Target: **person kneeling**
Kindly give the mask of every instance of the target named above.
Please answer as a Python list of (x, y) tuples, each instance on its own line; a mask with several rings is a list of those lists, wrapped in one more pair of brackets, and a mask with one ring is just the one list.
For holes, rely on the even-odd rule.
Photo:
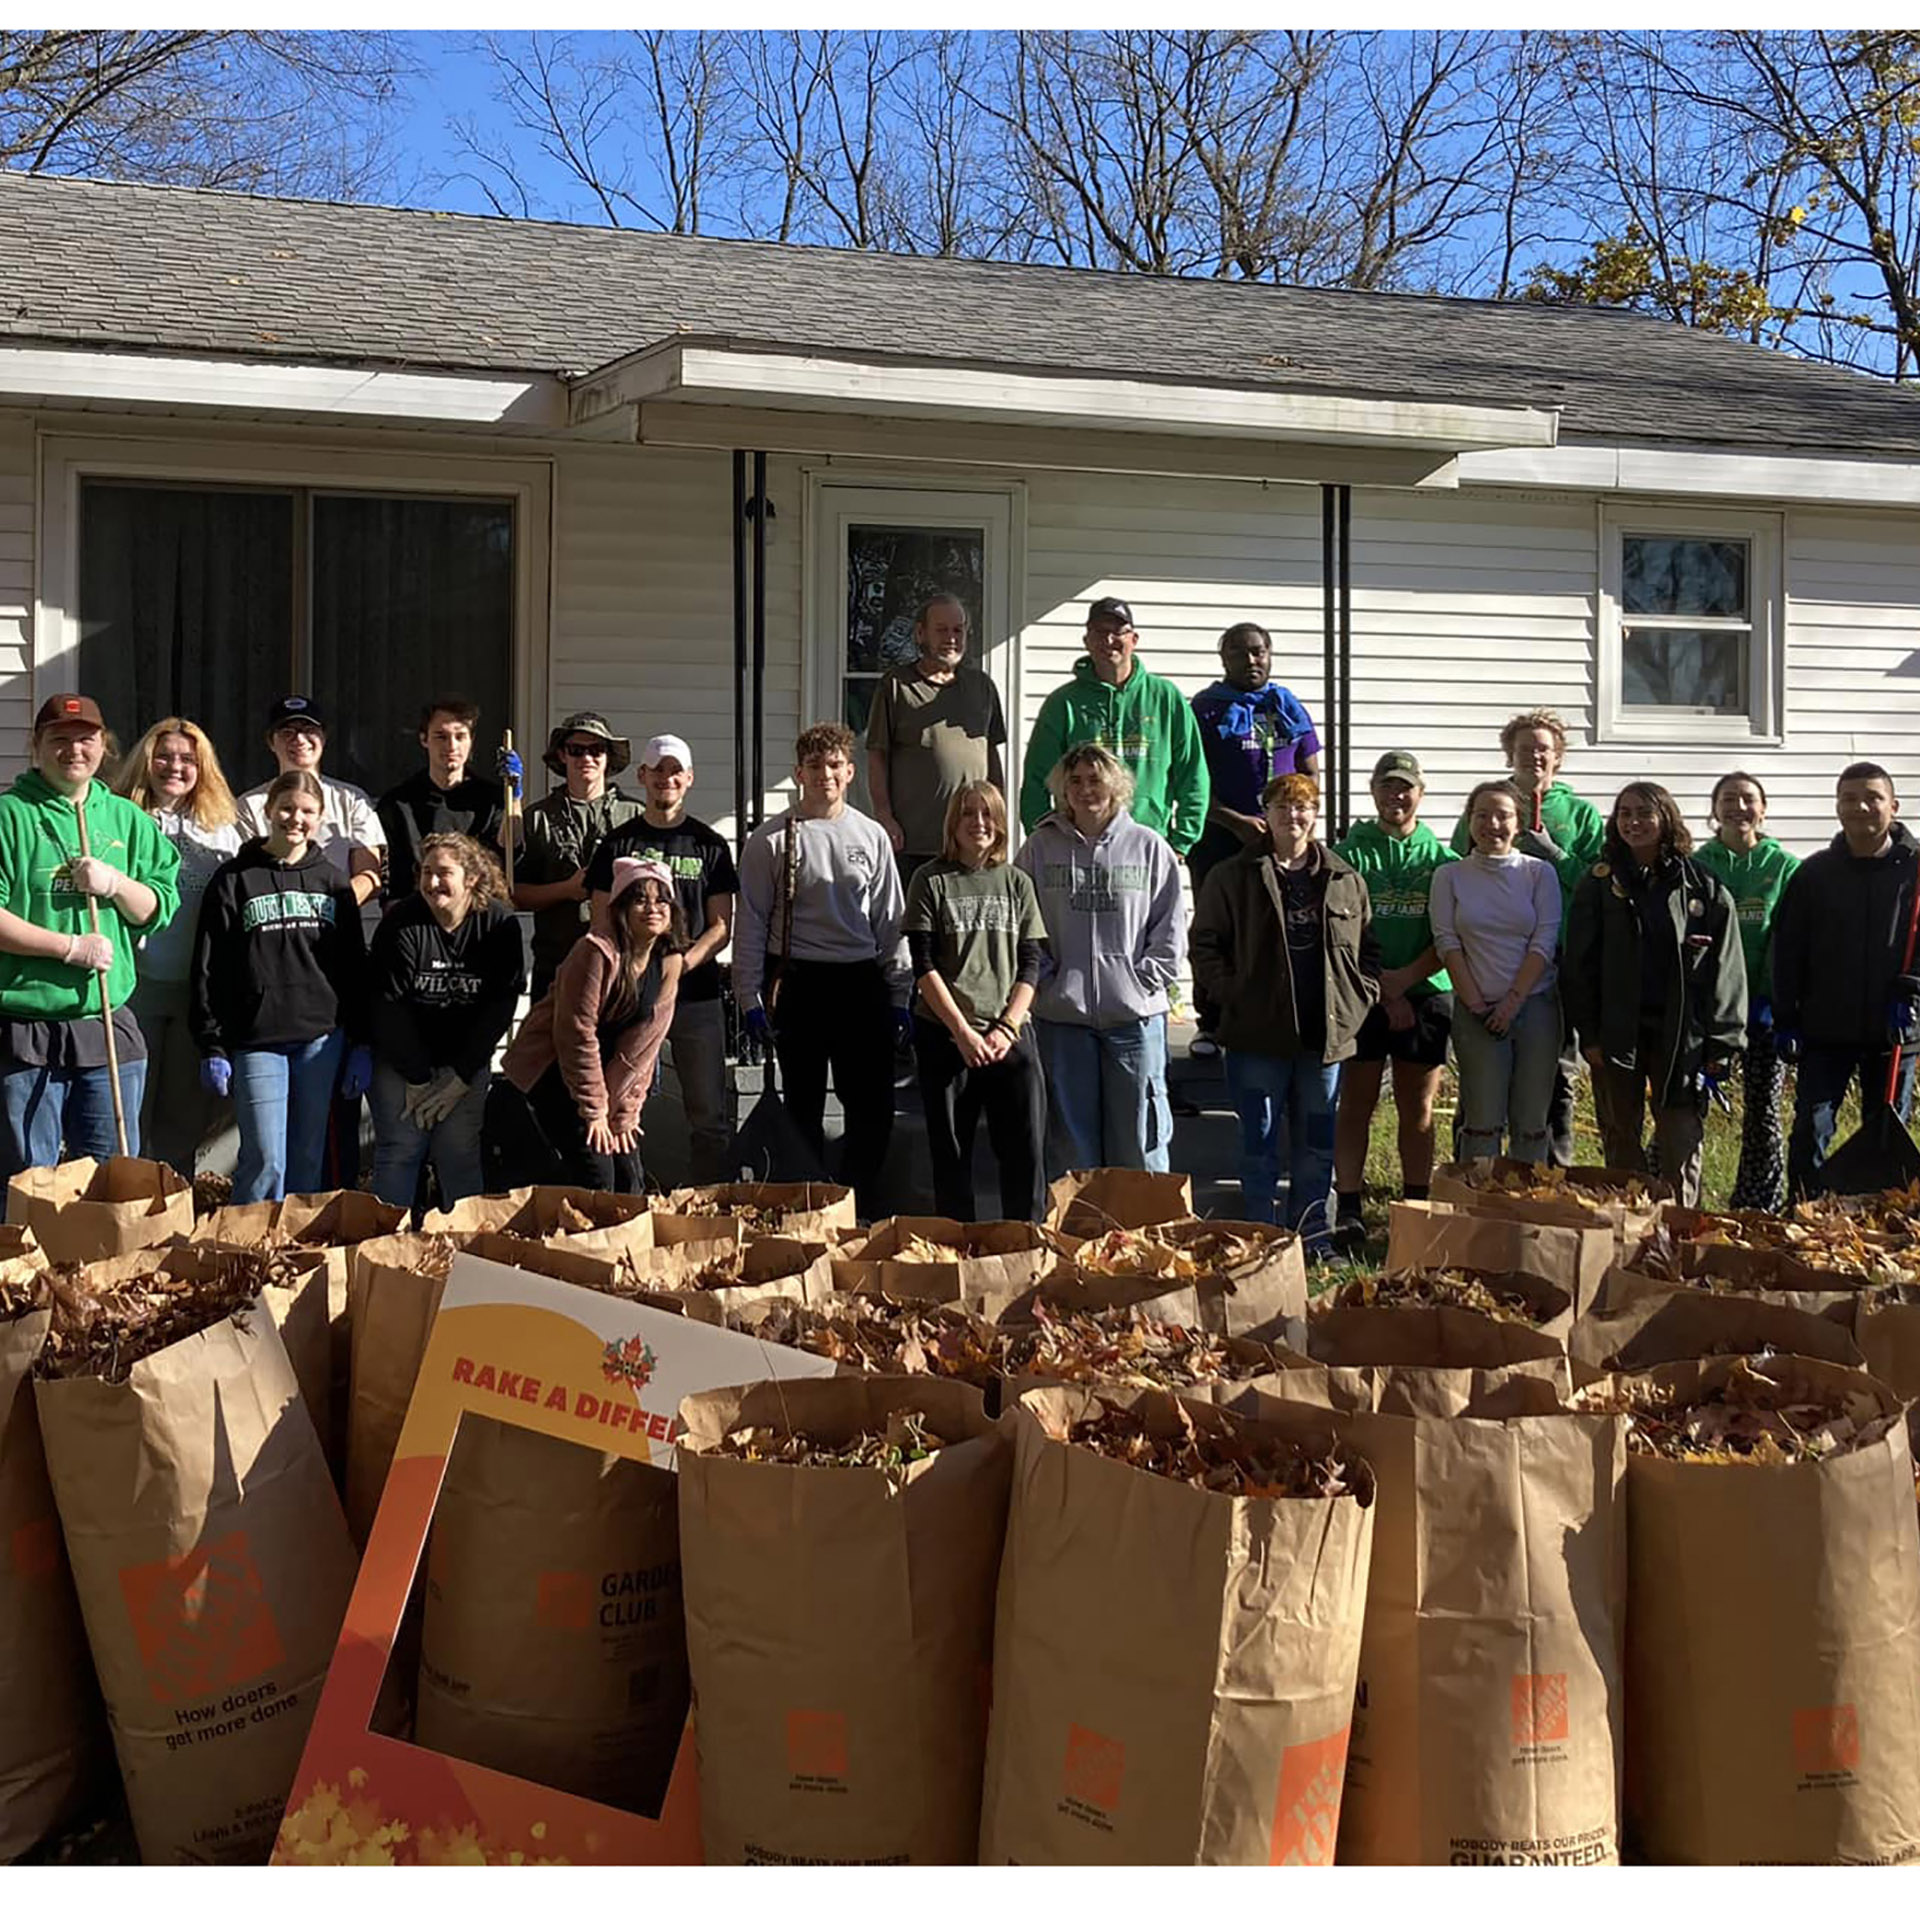
[(1379, 996), (1380, 963), (1367, 888), (1355, 869), (1315, 839), (1319, 787), (1306, 775), (1287, 774), (1270, 781), (1261, 796), (1269, 836), (1218, 867), (1207, 879), (1195, 915), (1192, 950), (1195, 976), (1221, 1011), (1217, 1034), (1227, 1053), (1226, 1080), (1238, 1109), (1242, 1133), (1241, 1192), (1246, 1219), (1275, 1220), (1280, 1132), (1284, 1125), (1291, 1145), (1286, 1225), (1301, 1233), (1312, 1253), (1331, 1251), (1327, 1205), (1333, 1171), (1337, 1063), (1354, 1053), (1357, 1033)]
[(622, 859), (615, 862), (609, 898), (607, 933), (586, 932), (562, 962), (552, 986), (528, 1014), (502, 1062), (502, 1079), (487, 1108), (486, 1131), (510, 1185), (557, 1183), (628, 1193), (643, 1191), (640, 1119), (675, 1006), (686, 936), (671, 872), (660, 862)]

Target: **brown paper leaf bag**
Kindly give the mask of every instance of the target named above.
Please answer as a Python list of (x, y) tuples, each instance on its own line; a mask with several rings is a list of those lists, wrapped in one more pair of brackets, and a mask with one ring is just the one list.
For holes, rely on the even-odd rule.
[(192, 1185), (170, 1166), (142, 1159), (115, 1157), (102, 1162), (80, 1157), (51, 1167), (29, 1168), (15, 1175), (8, 1185), (7, 1222), (30, 1227), (46, 1256), (55, 1263), (87, 1263), (191, 1235), (194, 1224)]
[(471, 1417), (461, 1423), (434, 1515), (428, 1551), (415, 1738), (422, 1746), (608, 1805), (656, 1817), (678, 1752), (688, 1704), (687, 1660), (681, 1601), (677, 1487), (667, 1469), (497, 1421)]
[(1854, 1336), (1867, 1369), (1904, 1400), (1920, 1400), (1920, 1285), (1901, 1283), (1873, 1289), (1860, 1297)]
[(1787, 1389), (1787, 1397), (1854, 1405), (1865, 1417), (1866, 1443), (1824, 1459), (1778, 1464), (1677, 1460), (1636, 1450), (1629, 1455), (1628, 1823), (1640, 1856), (1657, 1865), (1896, 1863), (1920, 1858), (1920, 1530), (1914, 1523), (1914, 1473), (1898, 1399), (1871, 1377), (1794, 1355), (1681, 1362), (1606, 1382), (1609, 1397), (1647, 1383), (1692, 1405), (1744, 1367)]
[(1432, 1202), (1483, 1215), (1581, 1227), (1603, 1225), (1623, 1244), (1631, 1244), (1652, 1228), (1677, 1196), (1672, 1184), (1641, 1172), (1601, 1167), (1548, 1168), (1503, 1157), (1449, 1163), (1436, 1168), (1429, 1189)]
[(1071, 1172), (1050, 1183), (1046, 1228), (1079, 1239), (1091, 1239), (1114, 1229), (1160, 1224), (1192, 1217), (1191, 1179), (1186, 1175), (1121, 1168), (1101, 1168)]
[(1610, 1226), (1549, 1223), (1501, 1214), (1484, 1214), (1427, 1203), (1398, 1201), (1390, 1205), (1387, 1269), (1396, 1272), (1454, 1268), (1491, 1273), (1527, 1273), (1550, 1282), (1568, 1295), (1575, 1318), (1593, 1308), (1618, 1247)]
[(1619, 1308), (1589, 1314), (1575, 1324), (1568, 1342), (1578, 1380), (1596, 1372), (1633, 1371), (1678, 1360), (1723, 1355), (1786, 1352), (1851, 1367), (1863, 1364), (1862, 1351), (1839, 1322), (1759, 1295), (1708, 1293), (1684, 1287), (1637, 1287)]
[(835, 1244), (840, 1230), (856, 1227), (855, 1199), (850, 1187), (824, 1182), (729, 1182), (673, 1190), (662, 1205), (656, 1205), (656, 1243), (666, 1245), (687, 1237), (711, 1237), (709, 1226), (683, 1226), (669, 1221), (729, 1222), (747, 1234), (768, 1233)]
[(50, 1315), (45, 1309), (6, 1315), (9, 1270), (23, 1292), (34, 1265), (14, 1258), (0, 1274), (0, 1864), (9, 1863), (67, 1824), (105, 1772), (106, 1728), (45, 1462), (30, 1374), (42, 1351)]
[(980, 1851), (982, 1864), (1332, 1864), (1374, 1521), (1371, 1473), (1357, 1460), (1348, 1465), (1350, 1491), (1336, 1498), (1236, 1498), (1147, 1472), (1066, 1440), (1073, 1421), (1108, 1404), (1140, 1409), (1161, 1433), (1271, 1430), (1327, 1454), (1337, 1422), (1316, 1406), (1271, 1403), (1245, 1421), (1214, 1406), (1120, 1388), (1056, 1387), (1025, 1396), (1008, 1415), (1015, 1441), (1013, 1491), (997, 1607), (993, 1691)]
[[(1342, 1306), (1337, 1292), (1316, 1305), (1308, 1320), (1308, 1356), (1329, 1366), (1350, 1368), (1394, 1367), (1501, 1370), (1523, 1362), (1547, 1362), (1535, 1370), (1569, 1383), (1564, 1336), (1454, 1306)], [(1566, 1295), (1547, 1283), (1522, 1276), (1503, 1276), (1502, 1284), (1538, 1289), (1538, 1309), (1552, 1320), (1564, 1315)]]
[(835, 1288), (846, 1292), (875, 1292), (887, 1297), (943, 1303), (1015, 1294), (1029, 1287), (1054, 1264), (1056, 1255), (1051, 1235), (1028, 1222), (1000, 1221), (968, 1224), (931, 1216), (893, 1216), (835, 1248), (832, 1272)]
[[(957, 1382), (852, 1376), (719, 1390), (685, 1399), (680, 1457), (681, 1529), (688, 1645), (697, 1699), (703, 1841), (708, 1864), (971, 1864), (976, 1856), (995, 1589), (1006, 1516), (1011, 1451), (974, 1390)], [(863, 1466), (789, 1465), (725, 1456), (722, 1436), (749, 1426), (833, 1446), (912, 1416), (947, 1444), (932, 1456), (891, 1470)]]
[(1342, 1422), (1342, 1442), (1372, 1465), (1378, 1489), (1365, 1625), (1339, 1843), (1342, 1865), (1618, 1864), (1626, 1573), (1625, 1426), (1617, 1415), (1570, 1413), (1551, 1380), (1512, 1370), (1452, 1366), (1443, 1340), (1435, 1367), (1381, 1367), (1339, 1376), (1372, 1399)]
[[(1308, 1295), (1304, 1254), (1298, 1234), (1263, 1223), (1190, 1218), (1116, 1230), (1085, 1242), (1060, 1234), (1061, 1257), (1042, 1282), (1043, 1293), (1072, 1308), (1096, 1300), (1105, 1305), (1134, 1304), (1157, 1315), (1227, 1336), (1260, 1339), (1283, 1338), (1297, 1331), (1307, 1311)], [(1178, 1269), (1196, 1263), (1203, 1270), (1187, 1277)]]
[(653, 1245), (652, 1212), (645, 1196), (619, 1194), (576, 1187), (536, 1186), (513, 1189), (506, 1194), (475, 1196), (424, 1216), (423, 1231), (459, 1233), (487, 1231), (538, 1240), (552, 1240), (586, 1251), (640, 1251)]
[(259, 1302), (136, 1363), (123, 1383), (90, 1377), (40, 1378), (35, 1391), (48, 1468), (142, 1857), (148, 1864), (266, 1863), (332, 1653), (356, 1570), (339, 1505), (280, 1336)]

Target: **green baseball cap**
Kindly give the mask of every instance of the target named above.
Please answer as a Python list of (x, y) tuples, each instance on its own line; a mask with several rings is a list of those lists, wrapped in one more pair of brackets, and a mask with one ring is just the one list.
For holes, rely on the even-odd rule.
[(1372, 774), (1372, 781), (1376, 783), (1388, 779), (1396, 779), (1424, 787), (1424, 772), (1418, 759), (1410, 750), (1394, 749), (1383, 754), (1377, 762)]

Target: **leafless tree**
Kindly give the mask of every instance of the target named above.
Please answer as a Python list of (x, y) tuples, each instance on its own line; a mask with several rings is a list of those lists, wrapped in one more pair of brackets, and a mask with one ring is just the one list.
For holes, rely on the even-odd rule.
[(176, 30), (0, 31), (0, 163), (19, 169), (346, 199), (366, 198), (390, 184), (395, 164), (394, 133), (402, 86), (413, 66), (397, 36), (361, 31), (325, 33)]

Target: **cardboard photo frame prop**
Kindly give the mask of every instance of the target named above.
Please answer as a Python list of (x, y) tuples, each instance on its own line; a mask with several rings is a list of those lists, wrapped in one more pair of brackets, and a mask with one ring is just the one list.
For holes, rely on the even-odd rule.
[(454, 1260), (275, 1847), (273, 1864), (700, 1864), (702, 1860), (694, 1738), (689, 1721), (657, 1819), (614, 1808), (370, 1730), (371, 1721), (417, 1575), (461, 1420), (469, 1413), (674, 1470), (680, 1401), (692, 1393), (768, 1378), (832, 1375), (833, 1362), (727, 1329), (460, 1252)]

